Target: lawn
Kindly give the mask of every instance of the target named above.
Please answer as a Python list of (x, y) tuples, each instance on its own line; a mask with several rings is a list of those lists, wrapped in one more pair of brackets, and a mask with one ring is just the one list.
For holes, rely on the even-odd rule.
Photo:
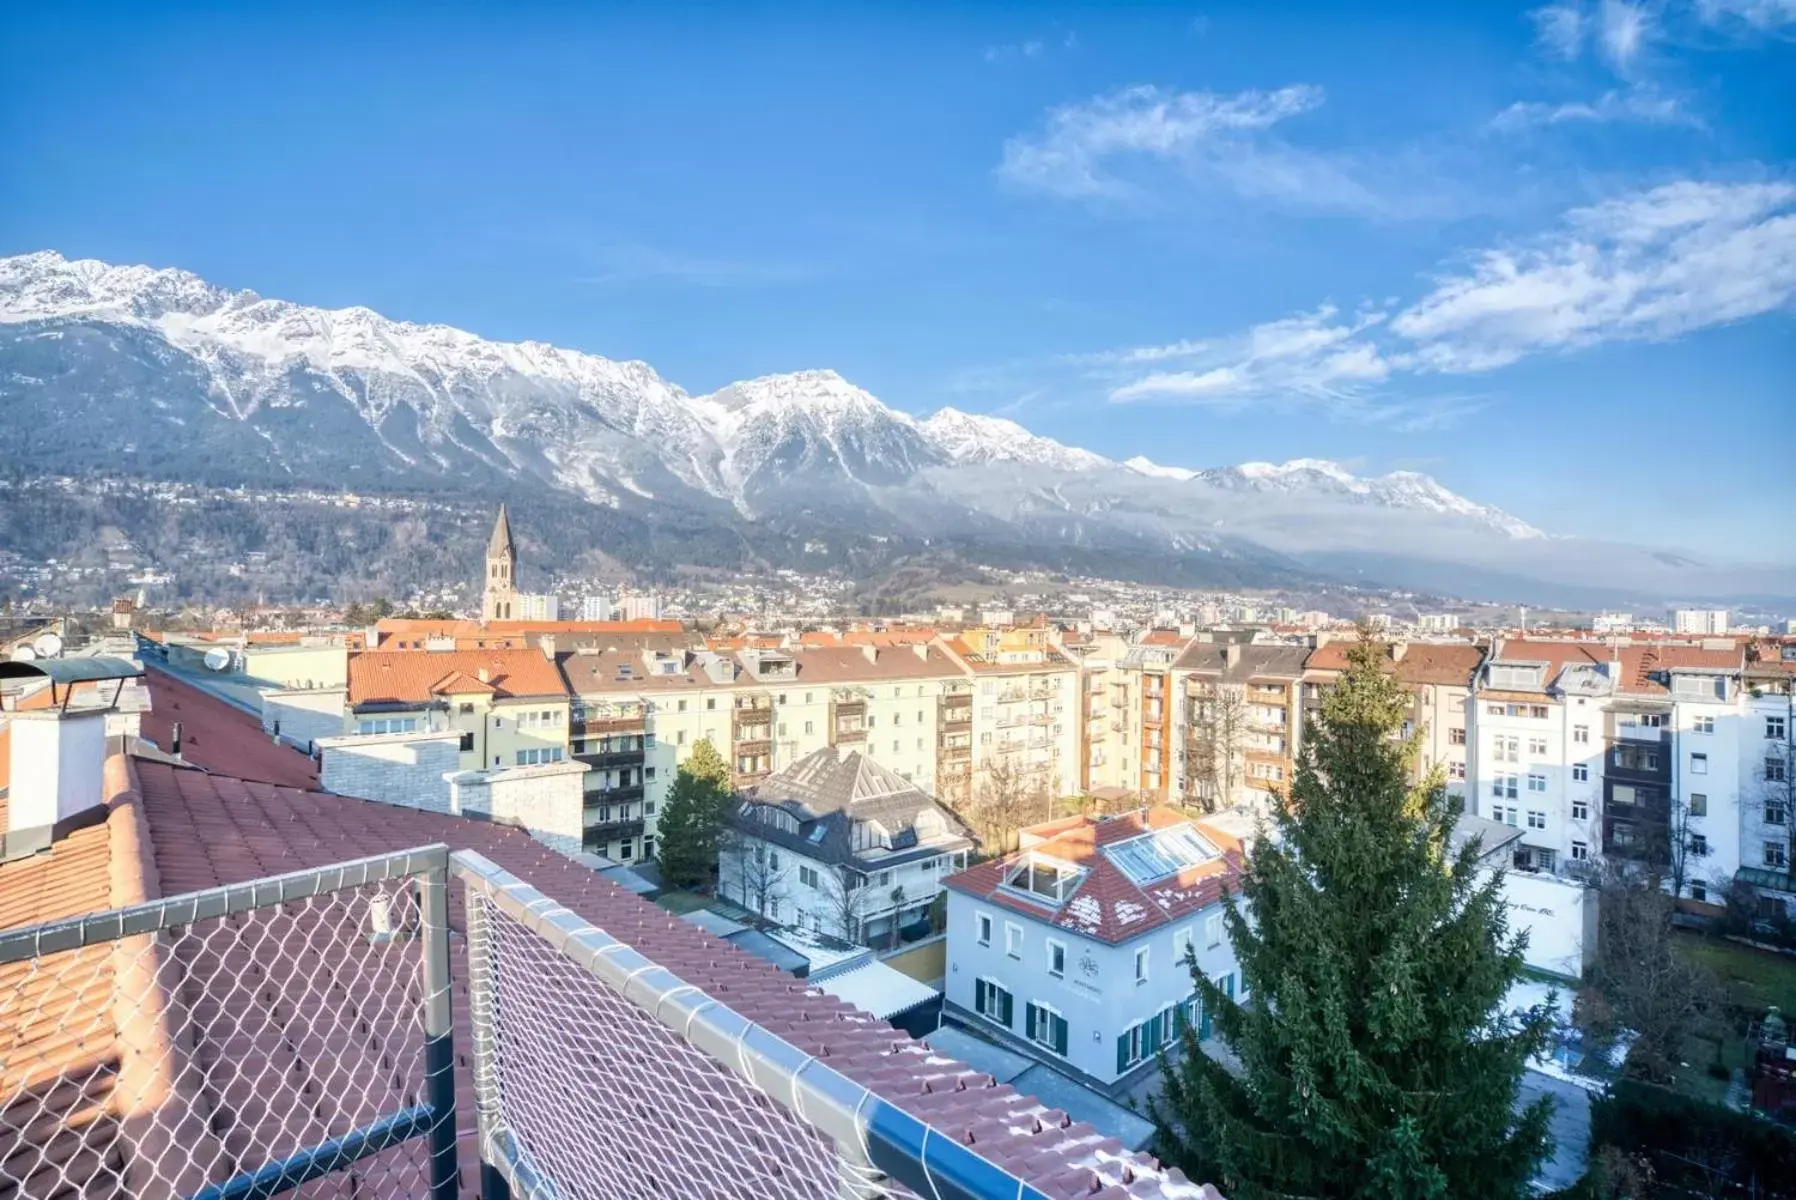
[(1796, 957), (1758, 950), (1719, 938), (1681, 931), (1678, 935), (1679, 952), (1707, 967), (1721, 979), (1727, 994), (1727, 1003), (1743, 1021), (1762, 1017), (1769, 1006), (1776, 1004), (1785, 1015), (1796, 1014)]

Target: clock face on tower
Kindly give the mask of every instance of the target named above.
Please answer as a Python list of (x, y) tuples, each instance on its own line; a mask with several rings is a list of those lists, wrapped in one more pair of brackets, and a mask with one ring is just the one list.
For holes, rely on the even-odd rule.
[(1082, 956), (1078, 964), (1081, 973), (1090, 978), (1096, 978), (1099, 971), (1098, 963), (1090, 953), (1086, 952)]

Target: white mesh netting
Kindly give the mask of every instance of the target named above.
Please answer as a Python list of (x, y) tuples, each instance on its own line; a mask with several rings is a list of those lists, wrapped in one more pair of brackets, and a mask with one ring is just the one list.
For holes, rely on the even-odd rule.
[(537, 1173), (553, 1181), (562, 1200), (782, 1198), (910, 1195), (845, 1163), (825, 1136), (695, 1048), (471, 888), (467, 901), (482, 908), (488, 933), (484, 963), (493, 981), (492, 1025), (500, 1117)]
[[(400, 878), (0, 966), (0, 1197), (184, 1197), (425, 1103), (418, 897), (411, 882)], [(427, 1142), (418, 1138), (303, 1186), (292, 1194), (408, 1198), (428, 1195)]]

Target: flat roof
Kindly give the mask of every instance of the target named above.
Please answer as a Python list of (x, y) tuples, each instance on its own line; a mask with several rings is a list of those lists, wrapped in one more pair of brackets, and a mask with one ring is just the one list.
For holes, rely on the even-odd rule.
[(935, 989), (878, 960), (871, 960), (813, 982), (825, 992), (864, 1012), (888, 1020), (937, 999), (940, 995)]

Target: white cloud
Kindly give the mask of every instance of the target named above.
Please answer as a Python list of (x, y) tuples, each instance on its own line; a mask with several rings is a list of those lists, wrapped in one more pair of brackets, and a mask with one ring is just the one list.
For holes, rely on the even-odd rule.
[(1796, 25), (1796, 0), (1697, 0), (1697, 10), (1702, 19), (1709, 24), (1719, 24), (1732, 20), (1742, 21), (1759, 30), (1772, 31)]
[(1683, 181), (1569, 211), (1557, 231), (1523, 245), (1481, 250), (1464, 271), (1438, 280), (1430, 291), (1389, 319), (1379, 310), (1345, 318), (1332, 304), (1254, 326), (1231, 336), (1129, 348), (1062, 359), (1104, 382), (1112, 402), (1193, 404), (1225, 410), (1259, 407), (1320, 410), (1333, 417), (1416, 431), (1441, 428), (1484, 406), (1478, 396), (1391, 397), (1385, 386), (1396, 380), (1491, 371), (1530, 356), (1570, 351), (1608, 342), (1662, 340), (1796, 306), (1796, 182), (1714, 183)]
[(1351, 402), (1366, 385), (1383, 381), (1391, 370), (1375, 346), (1360, 336), (1383, 319), (1378, 313), (1343, 321), (1336, 307), (1325, 305), (1313, 311), (1257, 325), (1232, 338), (1130, 349), (1095, 358), (1122, 368), (1152, 363), (1190, 362), (1185, 370), (1159, 369), (1115, 384), (1108, 395), (1117, 403), (1153, 400), (1241, 407), (1253, 401), (1291, 399)]
[(1490, 127), (1499, 132), (1517, 132), (1537, 127), (1581, 123), (1603, 124), (1625, 122), (1652, 124), (1684, 125), (1701, 128), (1702, 120), (1685, 111), (1679, 99), (1648, 88), (1635, 88), (1626, 90), (1609, 90), (1592, 102), (1578, 101), (1556, 104), (1537, 102), (1516, 102), (1490, 120)]
[(1545, 50), (1558, 57), (1569, 61), (1577, 58), (1582, 49), (1585, 32), (1585, 18), (1577, 4), (1557, 3), (1534, 10), (1527, 15), (1535, 22), (1537, 40)]
[(1257, 180), (1253, 139), (1278, 123), (1316, 108), (1323, 103), (1322, 89), (1303, 85), (1225, 95), (1203, 92), (1172, 92), (1149, 85), (1137, 85), (1051, 110), (1040, 134), (1012, 137), (1005, 144), (998, 175), (1014, 184), (1068, 198), (1114, 196), (1129, 192), (1129, 185), (1111, 168), (1136, 160), (1213, 168), (1241, 183)]
[(1598, 16), (1600, 50), (1606, 60), (1616, 72), (1625, 76), (1633, 70), (1636, 61), (1657, 34), (1657, 22), (1651, 10), (1643, 3), (1637, 3), (1632, 0), (1601, 0)]
[(1564, 230), (1530, 245), (1482, 251), (1467, 273), (1441, 280), (1432, 292), (1392, 319), (1391, 329), (1414, 344), (1413, 361), (1417, 368), (1456, 373), (1490, 370), (1531, 355), (1622, 340), (1661, 340), (1788, 307), (1796, 293), (1796, 185), (1786, 183), (1716, 184), (1685, 181), (1568, 213)]

